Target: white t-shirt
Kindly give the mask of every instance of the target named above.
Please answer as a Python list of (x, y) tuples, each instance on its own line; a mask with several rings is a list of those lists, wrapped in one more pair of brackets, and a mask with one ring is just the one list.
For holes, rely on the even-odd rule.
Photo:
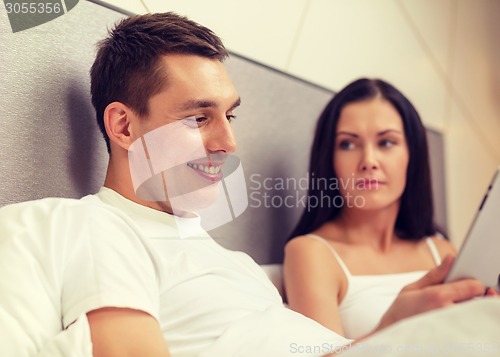
[(159, 316), (158, 272), (150, 251), (138, 233), (127, 221), (125, 216), (118, 214), (93, 196), (81, 200), (59, 199), (46, 199), (6, 206), (0, 209), (0, 356), (34, 356), (45, 348), (55, 336), (86, 312), (105, 306), (129, 307), (145, 311), (156, 317)]
[(80, 200), (48, 199), (2, 207), (0, 213), (0, 356), (34, 356), (48, 346), (54, 337), (85, 313), (105, 306), (126, 307), (147, 312), (158, 319), (172, 356), (256, 356), (319, 355), (327, 353), (336, 346), (350, 342), (313, 321), (285, 308), (277, 291), (264, 273), (250, 257), (243, 253), (226, 250), (213, 241), (201, 228), (197, 218), (185, 219), (176, 217), (133, 203), (111, 190), (103, 189), (96, 195), (88, 196)]
[(330, 352), (332, 345), (343, 345), (350, 342), (311, 320), (284, 307), (278, 291), (260, 267), (245, 253), (227, 250), (219, 245), (201, 228), (199, 218), (179, 218), (133, 203), (110, 189), (102, 189), (97, 196), (105, 203), (118, 208), (128, 215), (154, 250), (156, 262), (160, 270), (160, 324), (172, 356), (196, 356), (201, 354), (208, 356), (280, 356), (295, 355), (300, 350), (301, 356), (320, 355)]

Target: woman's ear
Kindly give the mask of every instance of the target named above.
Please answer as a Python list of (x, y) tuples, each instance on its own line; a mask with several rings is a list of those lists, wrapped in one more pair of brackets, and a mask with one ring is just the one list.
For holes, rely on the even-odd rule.
[(114, 143), (127, 151), (129, 147), (132, 144), (133, 140), (130, 130), (131, 120), (134, 115), (133, 111), (126, 105), (120, 102), (111, 102), (106, 108), (104, 112), (104, 124), (106, 131), (111, 143)]

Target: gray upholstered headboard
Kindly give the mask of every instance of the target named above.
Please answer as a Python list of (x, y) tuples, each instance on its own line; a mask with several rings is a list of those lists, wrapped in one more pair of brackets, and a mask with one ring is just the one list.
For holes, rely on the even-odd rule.
[[(0, 116), (0, 205), (49, 196), (78, 197), (97, 191), (102, 183), (107, 160), (105, 145), (95, 123), (93, 108), (90, 103), (88, 74), (95, 52), (94, 44), (105, 36), (108, 27), (124, 15), (88, 1), (81, 1), (71, 12), (46, 24), (15, 34), (11, 32), (5, 12), (0, 12)], [(333, 94), (327, 90), (234, 55), (226, 65), (243, 100), (234, 127), (239, 143), (238, 155), (242, 160), (249, 196), (249, 206), (245, 212), (233, 221), (212, 231), (214, 238), (227, 247), (246, 251), (260, 263), (273, 263), (281, 261), (284, 242), (298, 218), (303, 207), (297, 202), (304, 193), (307, 164), (315, 121), (323, 107)], [(438, 223), (445, 227), (444, 180), (442, 173), (443, 151), (440, 134), (430, 131), (429, 136), (433, 161)]]
[[(283, 247), (288, 236), (297, 222), (303, 209), (310, 148), (317, 119), (323, 108), (333, 95), (333, 92), (242, 58), (233, 56), (228, 65), (228, 69), (242, 97), (242, 105), (238, 112), (239, 117), (234, 125), (239, 143), (238, 154), (242, 161), (247, 182), (249, 205), (245, 213), (231, 222), (211, 232), (224, 246), (247, 251), (260, 263), (277, 263), (282, 261)], [(436, 221), (442, 229), (446, 231), (446, 213), (445, 200), (443, 142), (441, 134), (431, 129), (427, 129), (430, 150)]]

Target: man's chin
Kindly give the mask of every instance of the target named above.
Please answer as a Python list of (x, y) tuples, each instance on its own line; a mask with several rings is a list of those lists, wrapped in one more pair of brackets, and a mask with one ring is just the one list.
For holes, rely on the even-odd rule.
[(183, 215), (180, 213), (191, 212), (197, 212), (210, 206), (217, 201), (218, 196), (220, 192), (220, 182), (217, 182), (194, 191), (186, 193), (173, 197), (169, 198), (172, 209), (175, 215)]

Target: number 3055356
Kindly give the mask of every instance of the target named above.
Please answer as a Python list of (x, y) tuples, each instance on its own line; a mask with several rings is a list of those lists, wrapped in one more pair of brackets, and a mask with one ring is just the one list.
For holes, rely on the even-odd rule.
[(62, 12), (61, 3), (56, 3), (25, 2), (21, 3), (4, 3), (8, 14), (14, 13), (15, 14), (49, 14), (53, 13), (58, 14)]

